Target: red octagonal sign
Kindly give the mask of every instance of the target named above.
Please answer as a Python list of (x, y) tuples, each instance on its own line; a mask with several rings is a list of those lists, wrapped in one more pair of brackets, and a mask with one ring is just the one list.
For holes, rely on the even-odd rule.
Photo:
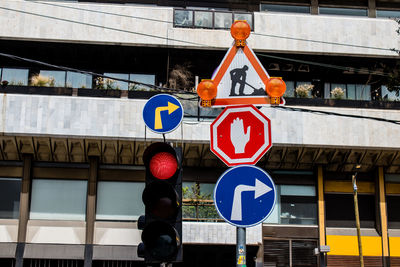
[(244, 164), (249, 164), (253, 165), (257, 163), (260, 158), (269, 150), (272, 145), (271, 138), (271, 122), (265, 115), (252, 105), (243, 105), (241, 106), (234, 106), (225, 108), (223, 112), (217, 117), (211, 125), (211, 144), (210, 148), (212, 152), (222, 160), (228, 166), (234, 166)]

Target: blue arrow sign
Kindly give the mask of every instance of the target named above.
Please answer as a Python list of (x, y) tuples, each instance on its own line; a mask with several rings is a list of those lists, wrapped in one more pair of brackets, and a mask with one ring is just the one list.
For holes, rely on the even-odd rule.
[(233, 225), (240, 227), (250, 227), (258, 224), (265, 220), (270, 214), (275, 206), (276, 196), (276, 191), (274, 183), (271, 177), (265, 171), (258, 167), (250, 165), (240, 165), (229, 169), (221, 175), (214, 189), (214, 203), (219, 214), (224, 220)]
[(166, 94), (159, 94), (150, 98), (146, 103), (143, 109), (143, 119), (147, 127), (153, 131), (157, 133), (166, 133), (170, 132), (174, 130), (178, 127), (182, 120), (184, 112), (181, 103), (174, 97), (170, 95)]

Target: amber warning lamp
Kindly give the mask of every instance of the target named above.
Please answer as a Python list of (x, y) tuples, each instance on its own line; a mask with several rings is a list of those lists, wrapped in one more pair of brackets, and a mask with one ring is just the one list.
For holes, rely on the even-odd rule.
[(201, 99), (200, 105), (204, 107), (211, 107), (212, 100), (216, 97), (217, 93), (217, 87), (211, 79), (204, 79), (198, 84), (197, 89), (197, 93)]
[(281, 77), (271, 77), (268, 82), (266, 86), (266, 91), (267, 93), (270, 97), (271, 104), (280, 104), (280, 100), (281, 98), (284, 94), (286, 90), (286, 85), (284, 81), (283, 81)]
[(250, 26), (247, 22), (246, 20), (237, 20), (232, 24), (231, 29), (231, 34), (235, 41), (236, 46), (242, 47), (246, 46), (246, 40), (249, 36), (251, 31), (251, 27)]

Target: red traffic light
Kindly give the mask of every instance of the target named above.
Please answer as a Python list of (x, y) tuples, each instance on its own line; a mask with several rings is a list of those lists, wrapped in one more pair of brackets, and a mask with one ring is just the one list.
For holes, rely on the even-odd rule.
[(175, 156), (170, 153), (166, 152), (161, 152), (156, 154), (150, 159), (149, 166), (150, 171), (154, 177), (162, 180), (171, 178), (176, 172), (178, 168), (177, 160)]
[(157, 142), (159, 143), (154, 143), (148, 147), (145, 151), (143, 155), (143, 160), (146, 167), (150, 172), (153, 177), (158, 179), (163, 180), (169, 179), (174, 177), (179, 169), (177, 156), (175, 151), (169, 144), (165, 143)]

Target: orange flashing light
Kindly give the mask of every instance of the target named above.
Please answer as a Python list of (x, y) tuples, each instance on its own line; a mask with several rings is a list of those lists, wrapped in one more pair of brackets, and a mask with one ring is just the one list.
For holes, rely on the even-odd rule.
[(240, 46), (243, 47), (246, 45), (246, 41), (245, 41), (249, 36), (251, 31), (251, 27), (250, 26), (247, 22), (246, 20), (237, 20), (232, 24), (231, 29), (231, 34), (232, 36), (235, 40), (236, 46)]
[(268, 82), (266, 86), (266, 91), (268, 95), (272, 98), (279, 98), (284, 95), (284, 94), (286, 90), (286, 85), (284, 81), (283, 81), (281, 77), (271, 77)]
[(217, 87), (211, 79), (204, 79), (198, 84), (197, 89), (197, 93), (201, 99), (202, 100), (201, 103), (202, 106), (211, 106), (211, 100), (215, 98), (217, 94)]

